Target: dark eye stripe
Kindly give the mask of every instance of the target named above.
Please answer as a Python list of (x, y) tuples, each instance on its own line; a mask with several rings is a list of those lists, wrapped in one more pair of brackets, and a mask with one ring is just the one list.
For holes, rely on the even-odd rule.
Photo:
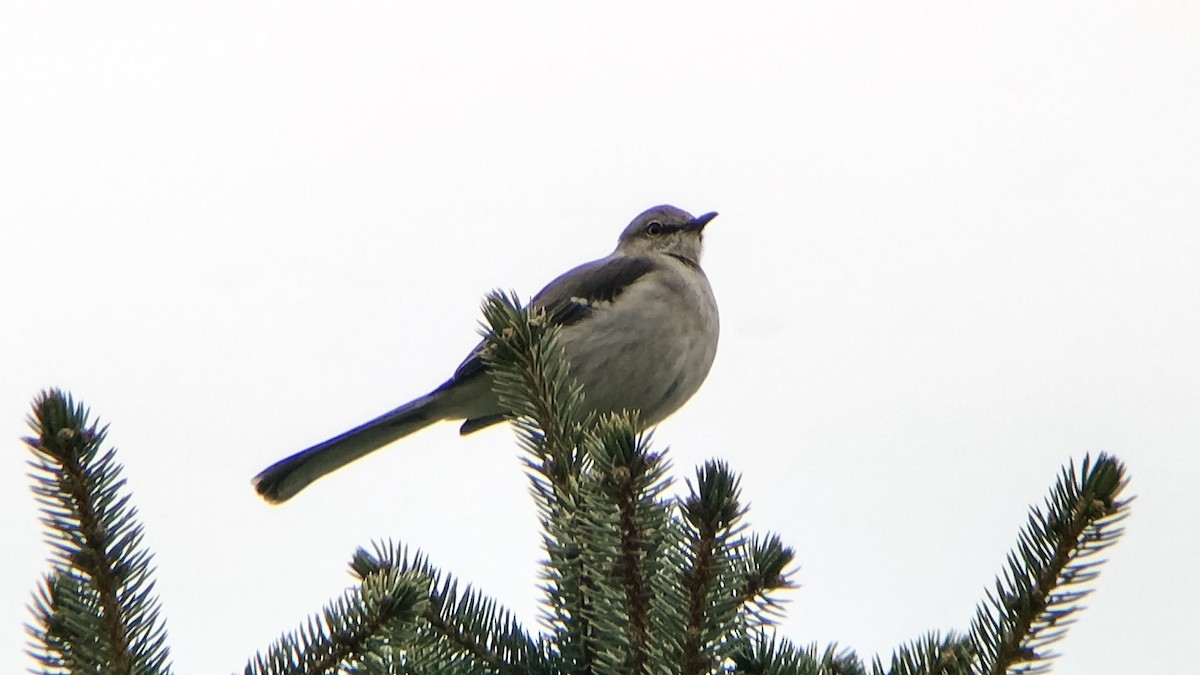
[(675, 225), (670, 225), (664, 224), (658, 221), (652, 221), (646, 225), (645, 232), (650, 235), (661, 235), (676, 232), (681, 230), (683, 226)]

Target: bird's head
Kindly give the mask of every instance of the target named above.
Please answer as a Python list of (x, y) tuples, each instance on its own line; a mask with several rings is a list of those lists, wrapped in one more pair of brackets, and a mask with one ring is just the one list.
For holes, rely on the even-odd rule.
[(685, 211), (670, 205), (661, 205), (649, 209), (638, 215), (620, 235), (617, 251), (626, 254), (662, 253), (678, 256), (698, 265), (702, 248), (703, 228), (718, 214), (714, 212), (695, 217)]

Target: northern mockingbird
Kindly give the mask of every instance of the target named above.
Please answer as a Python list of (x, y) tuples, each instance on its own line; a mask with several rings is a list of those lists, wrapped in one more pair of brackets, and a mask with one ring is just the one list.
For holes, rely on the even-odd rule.
[[(622, 232), (616, 249), (607, 257), (578, 266), (555, 279), (533, 298), (530, 305), (543, 308), (549, 321), (561, 327), (559, 341), (569, 365), (569, 373), (582, 387), (585, 412), (639, 410), (642, 427), (654, 426), (681, 407), (702, 386), (715, 356), (719, 333), (718, 310), (709, 282), (700, 266), (703, 227), (718, 214), (712, 212), (695, 217), (677, 207), (661, 205), (639, 214)], [(446, 382), (435, 390), (340, 435), (273, 464), (253, 479), (257, 492), (270, 502), (282, 503), (319, 478), (379, 448), (441, 420), (465, 420), (459, 431), (464, 435), (504, 420), (508, 412), (499, 404), (480, 354), (481, 343)]]

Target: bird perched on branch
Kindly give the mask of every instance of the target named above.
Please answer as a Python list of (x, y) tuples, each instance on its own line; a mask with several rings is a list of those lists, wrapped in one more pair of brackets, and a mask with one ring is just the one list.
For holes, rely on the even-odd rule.
[[(655, 425), (680, 408), (702, 386), (716, 354), (719, 330), (718, 309), (708, 280), (700, 265), (703, 231), (716, 212), (695, 217), (677, 207), (662, 205), (643, 211), (621, 233), (616, 249), (607, 257), (580, 265), (555, 279), (532, 299), (531, 306), (542, 308), (550, 322), (560, 327), (559, 342), (568, 362), (570, 376), (582, 387), (584, 412), (639, 411), (643, 428)], [(314, 481), (363, 456), (440, 420), (465, 420), (459, 432), (467, 434), (504, 420), (510, 414), (499, 402), (480, 354), (481, 343), (445, 383), (428, 393), (344, 433), (273, 464), (253, 479), (254, 487), (268, 502), (279, 503), (291, 498)]]

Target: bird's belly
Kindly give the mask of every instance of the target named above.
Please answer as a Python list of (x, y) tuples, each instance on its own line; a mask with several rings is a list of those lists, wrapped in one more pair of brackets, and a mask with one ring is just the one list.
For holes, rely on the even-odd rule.
[(586, 335), (569, 327), (563, 330), (560, 340), (569, 362), (571, 375), (583, 386), (585, 410), (601, 413), (638, 409), (644, 427), (657, 424), (682, 406), (701, 387), (715, 357), (717, 322), (715, 303), (710, 296), (689, 298), (684, 306), (655, 301), (654, 288), (646, 289), (647, 297), (628, 302), (623, 297), (617, 309), (605, 308), (595, 312), (586, 323)]

